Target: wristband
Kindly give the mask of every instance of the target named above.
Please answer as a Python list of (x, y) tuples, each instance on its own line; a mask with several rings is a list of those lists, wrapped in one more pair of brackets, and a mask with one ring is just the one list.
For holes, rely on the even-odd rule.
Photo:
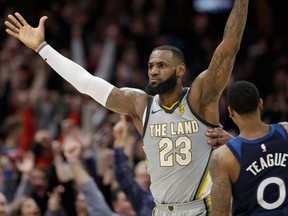
[(34, 50), (38, 53), (39, 53), (41, 49), (45, 47), (47, 45), (48, 45), (46, 41), (44, 41)]

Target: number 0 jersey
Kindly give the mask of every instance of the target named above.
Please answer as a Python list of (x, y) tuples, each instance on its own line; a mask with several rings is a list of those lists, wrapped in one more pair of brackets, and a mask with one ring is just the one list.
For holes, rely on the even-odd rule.
[(270, 125), (270, 133), (263, 137), (255, 140), (247, 140), (238, 136), (234, 139), (228, 142), (227, 145), (238, 160), (240, 164), (241, 168), (240, 174), (238, 180), (232, 185), (233, 203), (233, 215), (244, 216), (275, 216), (273, 215), (281, 216), (288, 215), (288, 200), (287, 196), (288, 174), (288, 136), (286, 131), (283, 126), (279, 124)]
[(143, 138), (144, 144), (144, 150), (147, 158), (148, 172), (151, 178), (151, 184), (150, 188), (154, 198), (157, 203), (168, 204), (173, 204), (189, 202), (206, 197), (210, 193), (211, 187), (211, 180), (207, 168), (211, 153), (211, 146), (207, 145), (208, 137), (204, 136), (208, 129), (215, 126), (209, 124), (197, 116), (193, 111), (188, 100), (188, 95), (189, 89), (186, 87), (178, 104), (173, 107), (169, 110), (160, 105), (160, 100), (159, 95), (152, 97), (146, 109), (146, 114), (144, 128), (144, 134)]

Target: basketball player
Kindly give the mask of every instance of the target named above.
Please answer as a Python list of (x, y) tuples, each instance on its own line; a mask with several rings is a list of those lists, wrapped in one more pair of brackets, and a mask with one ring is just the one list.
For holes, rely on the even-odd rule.
[(151, 191), (156, 203), (154, 215), (167, 215), (171, 213), (179, 215), (205, 215), (209, 206), (206, 197), (210, 192), (210, 183), (207, 169), (212, 147), (207, 144), (208, 137), (204, 134), (208, 128), (219, 126), (219, 99), (230, 77), (243, 34), (246, 22), (249, 0), (236, 0), (225, 27), (223, 39), (214, 53), (208, 69), (202, 72), (193, 82), (189, 88), (183, 88), (182, 79), (186, 69), (182, 52), (176, 47), (166, 45), (157, 47), (152, 51), (148, 63), (148, 69), (149, 83), (145, 92), (138, 89), (125, 88), (119, 89), (104, 80), (94, 76), (78, 65), (63, 56), (46, 43), (44, 36), (44, 23), (48, 17), (44, 16), (40, 19), (38, 28), (32, 28), (19, 13), (8, 15), (9, 21), (5, 21), (7, 33), (23, 42), (28, 47), (35, 50), (55, 71), (82, 93), (89, 95), (102, 105), (111, 110), (118, 113), (129, 114), (132, 118), (135, 126), (143, 138), (145, 151), (148, 163), (148, 171), (151, 177)]
[(230, 211), (231, 201), (233, 195), (233, 215), (266, 216), (281, 216), (288, 215), (287, 181), (288, 177), (288, 122), (284, 122), (277, 124), (265, 124), (261, 119), (261, 111), (263, 107), (263, 101), (259, 97), (259, 93), (255, 85), (246, 81), (238, 81), (232, 85), (227, 94), (229, 114), (240, 130), (240, 134), (226, 144), (213, 151), (209, 167), (213, 182), (211, 195), (213, 216), (228, 216)]

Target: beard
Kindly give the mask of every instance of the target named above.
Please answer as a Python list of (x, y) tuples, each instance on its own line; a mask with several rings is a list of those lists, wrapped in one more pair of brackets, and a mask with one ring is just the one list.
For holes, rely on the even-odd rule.
[(147, 85), (145, 91), (148, 94), (153, 96), (157, 94), (161, 94), (167, 92), (175, 87), (177, 84), (176, 69), (173, 74), (165, 81), (157, 85), (153, 86), (150, 84)]

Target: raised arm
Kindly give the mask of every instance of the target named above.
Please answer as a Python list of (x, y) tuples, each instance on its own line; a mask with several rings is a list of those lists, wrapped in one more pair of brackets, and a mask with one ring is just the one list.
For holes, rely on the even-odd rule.
[[(247, 18), (249, 0), (235, 0), (233, 8), (228, 18), (224, 31), (223, 39), (216, 49), (214, 53), (211, 61), (207, 70), (201, 73), (193, 83), (191, 87), (192, 87), (192, 93), (190, 96), (192, 103), (192, 105), (196, 112), (207, 120), (212, 123), (216, 123), (219, 121), (218, 102), (222, 92), (226, 86), (231, 74), (235, 60), (237, 52), (239, 51), (242, 38)], [(208, 117), (207, 115), (206, 110), (210, 110)], [(217, 115), (214, 118), (210, 116), (211, 113), (212, 116)], [(199, 95), (200, 96), (195, 98), (195, 95)]]
[(142, 127), (140, 121), (147, 103), (147, 95), (142, 91), (135, 89), (118, 89), (106, 81), (98, 77), (92, 75), (82, 67), (62, 55), (46, 43), (45, 38), (45, 31), (44, 24), (48, 17), (46, 16), (41, 17), (38, 27), (32, 28), (19, 13), (15, 13), (15, 16), (11, 15), (8, 15), (9, 21), (5, 21), (5, 25), (7, 26), (6, 32), (10, 35), (18, 39), (28, 47), (36, 51), (56, 72), (75, 87), (81, 93), (89, 95), (99, 103), (111, 110), (118, 113), (126, 113), (131, 115), (136, 122), (136, 126), (140, 133), (142, 131)]
[(93, 216), (96, 215), (104, 215), (111, 216), (114, 214), (106, 202), (103, 195), (97, 185), (87, 171), (83, 165), (80, 159), (81, 153), (81, 145), (75, 140), (71, 138), (66, 138), (63, 145), (63, 151), (66, 158), (71, 167), (74, 177), (75, 182), (78, 186), (83, 194), (88, 207), (89, 215)]

